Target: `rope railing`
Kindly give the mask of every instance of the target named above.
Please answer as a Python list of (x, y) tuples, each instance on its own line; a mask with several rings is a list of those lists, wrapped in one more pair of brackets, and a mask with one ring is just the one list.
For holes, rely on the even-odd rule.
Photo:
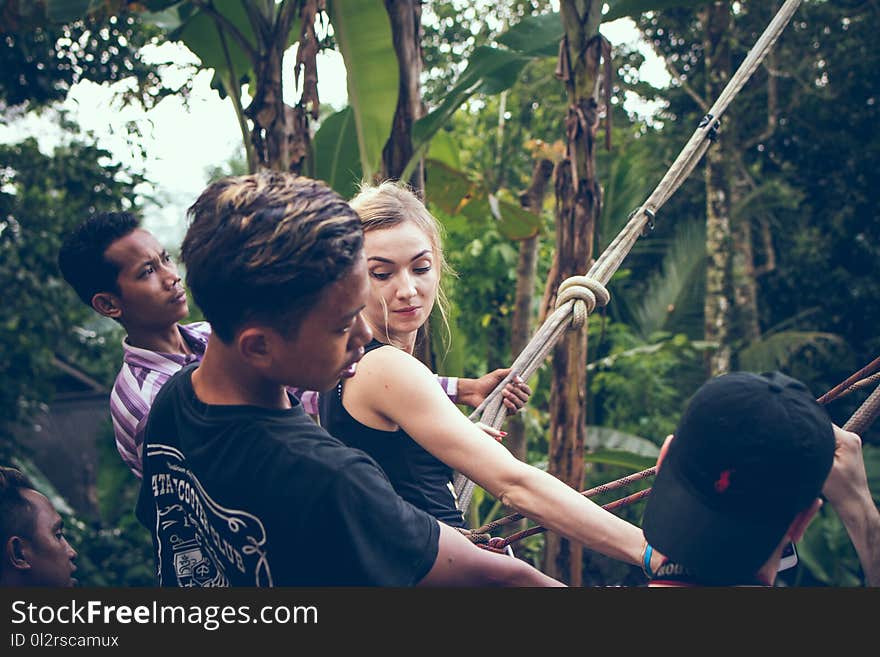
[[(610, 297), (605, 287), (648, 225), (652, 225), (657, 212), (690, 175), (715, 138), (721, 117), (729, 105), (764, 59), (783, 31), (802, 0), (786, 0), (748, 54), (648, 199), (634, 213), (621, 231), (590, 268), (586, 276), (571, 277), (560, 285), (555, 310), (549, 315), (511, 366), (511, 371), (469, 417), (497, 429), (501, 427), (506, 415), (502, 402), (502, 390), (516, 374), (528, 380), (541, 365), (567, 329), (582, 327), (587, 317), (597, 306), (607, 304)], [(454, 487), (460, 510), (466, 512), (470, 504), (474, 483), (460, 473), (455, 473)]]
[[(861, 434), (880, 416), (880, 385), (878, 385), (841, 428), (854, 433)], [(626, 476), (581, 492), (584, 497), (593, 497), (628, 485), (640, 481), (656, 474), (656, 466)], [(488, 523), (465, 534), (471, 541), (478, 544), (487, 544), (491, 538), (491, 533), (497, 529), (523, 519), (521, 514), (515, 513)], [(852, 375), (817, 399), (817, 403), (826, 404), (840, 397), (852, 389), (854, 380), (863, 381), (858, 379), (868, 371), (880, 367), (880, 357), (870, 364)], [(523, 539), (546, 531), (545, 527), (537, 525), (496, 541), (492, 549), (501, 552), (506, 546)], [(650, 496), (650, 487), (603, 505), (603, 509), (610, 511), (632, 504)]]
[(863, 389), (875, 384), (880, 384), (880, 372), (878, 372), (855, 382), (850, 386), (839, 393), (837, 398), (843, 397), (855, 391)]
[(854, 373), (822, 395), (817, 401), (821, 404), (826, 404), (844, 395), (850, 389), (865, 377), (870, 377), (880, 370), (880, 356), (870, 363)]
[[(652, 467), (647, 469), (595, 487), (581, 492), (581, 495), (588, 498), (603, 494), (607, 492), (621, 488), (646, 478), (654, 475), (656, 471), (656, 467)], [(502, 527), (523, 519), (523, 515), (516, 513), (488, 523), (472, 531), (475, 534), (488, 534)]]
[(860, 434), (880, 415), (880, 384), (859, 407), (842, 427), (845, 430)]

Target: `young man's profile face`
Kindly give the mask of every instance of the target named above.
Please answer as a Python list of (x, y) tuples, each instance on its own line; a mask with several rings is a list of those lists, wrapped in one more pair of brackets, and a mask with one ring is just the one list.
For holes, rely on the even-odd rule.
[(288, 340), (281, 338), (274, 340), (272, 378), (278, 383), (319, 391), (326, 391), (332, 388), (341, 377), (354, 375), (354, 365), (363, 355), (363, 348), (373, 337), (361, 314), (366, 302), (369, 289), (366, 262), (362, 253), (343, 277), (324, 289), (315, 305), (301, 321), (298, 331)]
[(112, 243), (105, 252), (105, 257), (118, 267), (117, 284), (119, 292), (117, 296), (121, 312), (120, 320), (127, 326), (164, 328), (186, 317), (189, 311), (185, 291), (175, 263), (151, 233), (142, 229), (135, 230)]
[(56, 587), (72, 587), (76, 582), (72, 575), (76, 568), (73, 562), (77, 554), (67, 541), (63, 531), (63, 521), (48, 499), (39, 492), (28, 489), (22, 491), (22, 495), (28, 500), (35, 512), (34, 526), (32, 535), (24, 538), (23, 550), (30, 567), (28, 574), (31, 586)]

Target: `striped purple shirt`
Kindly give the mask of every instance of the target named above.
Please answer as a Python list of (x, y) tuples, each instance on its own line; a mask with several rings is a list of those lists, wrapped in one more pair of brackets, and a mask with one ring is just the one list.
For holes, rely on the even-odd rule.
[[(110, 395), (110, 408), (117, 448), (122, 459), (138, 478), (142, 478), (142, 466), (141, 451), (148, 414), (154, 400), (160, 389), (171, 376), (188, 364), (201, 361), (211, 332), (208, 322), (197, 322), (177, 327), (193, 353), (189, 355), (161, 353), (131, 346), (123, 339), (123, 365), (116, 379)], [(319, 416), (319, 392), (289, 388), (290, 392), (300, 399), (304, 409), (309, 415)], [(456, 401), (458, 379), (454, 377), (438, 377), (438, 381), (451, 400)]]

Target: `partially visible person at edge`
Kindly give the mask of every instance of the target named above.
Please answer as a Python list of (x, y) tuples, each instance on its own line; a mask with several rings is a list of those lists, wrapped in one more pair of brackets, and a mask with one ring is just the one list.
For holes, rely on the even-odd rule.
[(880, 587), (880, 512), (875, 504), (868, 485), (861, 440), (858, 435), (835, 426), (834, 430), (836, 442), (834, 461), (831, 471), (822, 489), (823, 495), (832, 506), (843, 523), (857, 552), (867, 586)]
[[(111, 390), (110, 407), (117, 449), (122, 459), (137, 477), (141, 477), (141, 446), (148, 413), (156, 395), (168, 378), (184, 366), (201, 361), (211, 330), (208, 322), (178, 323), (188, 315), (187, 297), (175, 263), (167, 251), (151, 233), (141, 228), (137, 218), (125, 211), (94, 214), (66, 236), (59, 253), (58, 262), (63, 276), (84, 303), (100, 314), (117, 320), (128, 333), (123, 340), (123, 364)], [(479, 379), (437, 378), (451, 400), (476, 407), (510, 371), (505, 369), (492, 372)], [(525, 384), (517, 382), (505, 387), (505, 405), (511, 413), (522, 407), (531, 392)], [(294, 391), (300, 398), (308, 414), (318, 415), (318, 393), (313, 391)]]
[[(322, 182), (286, 173), (264, 172), (217, 181), (208, 187), (189, 210), (191, 222), (181, 247), (189, 288), (213, 329), (200, 365), (188, 365), (168, 380), (154, 400), (145, 432), (143, 478), (136, 515), (152, 534), (160, 585), (170, 586), (259, 586), (560, 585), (523, 561), (477, 548), (460, 533), (399, 498), (379, 466), (362, 451), (349, 448), (314, 423), (285, 386), (328, 391), (341, 376), (351, 376), (371, 335), (361, 315), (369, 287), (360, 221), (346, 202)], [(427, 384), (449, 404), (433, 377)]]
[(662, 551), (666, 558), (654, 574), (649, 586), (773, 586), (785, 545), (798, 542), (822, 503), (822, 492), (837, 509), (855, 543), (869, 581), (877, 583), (880, 521), (868, 490), (858, 436), (836, 427), (802, 382), (777, 372), (760, 375), (739, 371), (709, 380), (692, 397), (673, 436), (667, 437), (657, 461), (658, 471), (644, 512), (643, 529), (650, 546)]
[(440, 281), (445, 264), (437, 222), (413, 192), (397, 183), (387, 182), (364, 189), (350, 202), (363, 223), (371, 289), (363, 315), (374, 336), (354, 376), (340, 381), (335, 392), (323, 395), (322, 420), (331, 434), (373, 456), (385, 470), (400, 496), (446, 523), (463, 529), (466, 525), (451, 488), (452, 470), (459, 471), (511, 508), (555, 532), (613, 558), (641, 566), (645, 547), (641, 529), (606, 511), (552, 475), (516, 459), (504, 446), (481, 431), (433, 386), (426, 385), (432, 374), (412, 354), (418, 331), (428, 319), (439, 296), (442, 300)]
[(16, 468), (0, 466), (0, 544), (2, 548), (2, 561), (0, 565), (0, 587), (71, 587), (77, 583), (73, 575), (77, 568), (74, 561), (78, 555), (64, 536), (62, 519), (46, 496), (37, 491), (28, 478)]

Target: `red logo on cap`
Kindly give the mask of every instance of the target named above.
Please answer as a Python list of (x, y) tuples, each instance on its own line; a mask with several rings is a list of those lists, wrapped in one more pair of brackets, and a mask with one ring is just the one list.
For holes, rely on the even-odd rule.
[(714, 485), (715, 490), (719, 493), (723, 493), (729, 488), (730, 484), (730, 478), (732, 473), (735, 469), (732, 468), (722, 471), (719, 477), (716, 481)]

